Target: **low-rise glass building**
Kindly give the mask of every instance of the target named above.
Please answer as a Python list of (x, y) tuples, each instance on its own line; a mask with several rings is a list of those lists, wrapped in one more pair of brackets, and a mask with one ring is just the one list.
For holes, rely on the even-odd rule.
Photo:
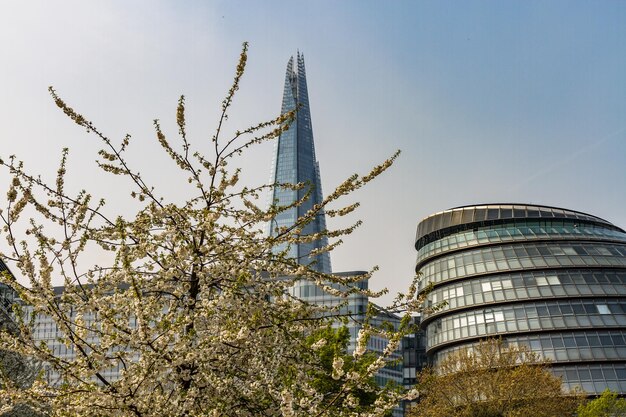
[(608, 221), (588, 214), (560, 208), (522, 204), (490, 204), (455, 208), (431, 215), (418, 224), (415, 247), (418, 251), (416, 269), (421, 275), (420, 290), (432, 289), (427, 299), (430, 305), (444, 304), (441, 308), (423, 316), (421, 325), (426, 334), (426, 352), (434, 365), (453, 350), (471, 346), (486, 337), (502, 337), (506, 343), (525, 344), (551, 362), (553, 373), (562, 377), (565, 388), (580, 387), (590, 395), (599, 394), (607, 388), (626, 395), (626, 232)]

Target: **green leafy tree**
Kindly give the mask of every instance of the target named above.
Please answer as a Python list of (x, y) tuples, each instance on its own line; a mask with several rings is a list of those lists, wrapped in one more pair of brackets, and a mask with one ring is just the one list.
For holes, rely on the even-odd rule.
[(601, 396), (597, 398), (579, 406), (577, 410), (577, 417), (622, 417), (626, 416), (626, 399), (618, 397), (617, 393), (611, 391), (607, 389), (603, 392)]
[[(188, 138), (184, 96), (179, 101), (176, 113), (179, 141), (171, 141), (156, 120), (156, 150), (142, 149), (143, 159), (159, 149), (170, 157), (183, 179), (177, 188), (186, 198), (170, 196), (159, 187), (163, 177), (173, 181), (181, 176), (163, 174), (154, 181), (138, 171), (127, 151), (132, 145), (131, 136), (113, 141), (90, 120), (70, 107), (51, 87), (50, 92), (56, 105), (76, 124), (99, 140), (98, 163), (104, 174), (118, 176), (127, 183), (118, 193), (134, 198), (137, 211), (122, 213), (91, 194), (98, 191), (99, 177), (86, 185), (93, 191), (70, 192), (65, 185), (68, 151), (64, 149), (56, 179), (50, 182), (26, 170), (24, 164), (13, 156), (0, 162), (12, 178), (4, 210), (0, 212), (1, 232), (7, 243), (0, 254), (10, 268), (28, 282), (25, 286), (6, 272), (1, 280), (14, 289), (27, 307), (14, 312), (19, 332), (0, 332), (0, 348), (43, 362), (48, 375), (56, 375), (56, 382), (41, 374), (30, 387), (1, 386), (0, 395), (9, 407), (27, 403), (49, 416), (349, 416), (382, 416), (405, 396), (394, 389), (374, 387), (370, 378), (385, 365), (398, 346), (411, 314), (423, 301), (416, 297), (415, 284), (395, 305), (407, 309), (400, 331), (381, 331), (390, 343), (383, 353), (370, 361), (363, 342), (372, 328), (364, 326), (351, 362), (338, 349), (319, 357), (306, 338), (320, 328), (328, 328), (344, 304), (326, 308), (289, 297), (289, 291), (297, 281), (305, 280), (341, 301), (356, 293), (369, 297), (378, 295), (353, 284), (371, 277), (373, 272), (353, 277), (321, 273), (287, 256), (290, 246), (327, 236), (335, 242), (321, 250), (331, 251), (359, 225), (304, 236), (301, 231), (323, 211), (329, 216), (344, 216), (355, 210), (359, 204), (342, 205), (340, 199), (377, 177), (394, 163), (397, 153), (365, 175), (351, 175), (309, 212), (269, 238), (264, 232), (266, 222), (303, 201), (262, 209), (257, 200), (276, 184), (240, 185), (240, 170), (232, 168), (241, 154), (258, 143), (275, 139), (288, 128), (293, 112), (226, 136), (225, 123), (247, 62), (247, 44), (243, 47), (233, 83), (222, 103), (220, 119), (210, 141), (195, 144)], [(46, 317), (57, 330), (56, 340), (37, 341), (32, 319)], [(101, 255), (104, 265), (93, 265), (83, 260), (86, 250)], [(321, 376), (328, 372), (329, 353), (333, 354), (331, 378), (338, 383), (328, 386)], [(282, 187), (311, 190), (309, 184), (278, 184)], [(61, 295), (52, 288), (53, 278), (66, 286)], [(358, 403), (354, 400), (371, 392), (371, 399)], [(55, 344), (72, 353), (63, 355), (53, 348)], [(119, 369), (118, 378), (111, 378), (110, 369)]]
[[(342, 379), (334, 369), (338, 360), (342, 363), (341, 369), (352, 369), (362, 373), (377, 359), (375, 354), (369, 353), (356, 357), (347, 353), (350, 335), (347, 327), (334, 328), (328, 327), (314, 332), (307, 340), (315, 353), (311, 358), (320, 365), (311, 370), (314, 379), (311, 385), (326, 398), (331, 399), (344, 388)], [(354, 412), (366, 411), (376, 400), (378, 388), (373, 377), (350, 395), (354, 406)]]
[(537, 355), (524, 346), (506, 346), (500, 338), (482, 341), (472, 350), (462, 349), (447, 356), (437, 368), (424, 371), (419, 380), (420, 395), (419, 402), (411, 409), (410, 416), (416, 417), (563, 417), (572, 415), (581, 400), (578, 394), (567, 395), (562, 391), (560, 379), (551, 374)]

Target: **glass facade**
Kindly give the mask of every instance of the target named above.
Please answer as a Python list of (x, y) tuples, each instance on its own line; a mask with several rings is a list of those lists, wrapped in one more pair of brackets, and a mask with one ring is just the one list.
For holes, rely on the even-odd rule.
[(426, 349), (429, 359), (435, 365), (451, 352), (466, 347), (470, 348), (483, 337), (503, 337), (505, 343), (526, 345), (551, 362), (553, 373), (562, 377), (565, 388), (580, 387), (591, 395), (600, 394), (606, 387), (626, 395), (626, 232), (603, 219), (583, 213), (552, 207), (511, 204), (494, 204), (454, 208), (429, 216), (418, 225), (416, 240), (417, 258), (416, 269), (421, 275), (419, 286), (421, 291), (432, 286), (427, 303), (439, 307), (423, 315), (421, 326), (426, 335)]
[[(15, 328), (15, 324), (13, 320), (13, 313), (12, 308), (14, 303), (18, 302), (19, 299), (17, 293), (11, 288), (5, 284), (0, 283), (0, 328), (9, 330), (10, 331)], [(0, 258), (0, 273), (11, 273), (4, 262)]]
[[(287, 66), (281, 114), (296, 110), (296, 116), (288, 130), (282, 133), (276, 143), (272, 168), (271, 183), (277, 184), (271, 192), (270, 203), (280, 206), (289, 206), (302, 199), (310, 192), (309, 197), (299, 205), (281, 211), (268, 225), (269, 233), (274, 236), (280, 228), (293, 226), (298, 219), (322, 201), (322, 193), (319, 166), (316, 160), (304, 62), (304, 56), (298, 53), (295, 60), (291, 57)], [(290, 257), (296, 258), (301, 264), (311, 264), (317, 271), (331, 273), (330, 257), (327, 252), (310, 257), (311, 252), (328, 244), (326, 237), (312, 242), (296, 244), (289, 247), (276, 247), (277, 251), (287, 250)], [(317, 217), (303, 228), (302, 235), (310, 235), (326, 230), (325, 213), (321, 211)], [(280, 186), (280, 184), (294, 185), (299, 183), (305, 184), (304, 189), (296, 190), (288, 186)]]
[[(287, 65), (281, 112), (285, 113), (296, 110), (296, 118), (286, 131), (281, 134), (275, 145), (270, 182), (276, 185), (271, 192), (269, 203), (284, 207), (294, 205), (281, 211), (277, 216), (268, 223), (268, 234), (274, 235), (282, 228), (288, 228), (294, 225), (298, 219), (323, 200), (319, 167), (316, 159), (305, 69), (304, 56), (298, 52), (295, 58), (290, 58)], [(346, 325), (350, 333), (349, 351), (354, 350), (358, 332), (364, 319), (369, 302), (368, 298), (361, 294), (352, 294), (345, 298), (329, 294), (323, 287), (307, 280), (300, 280), (295, 282), (290, 291), (293, 296), (309, 302), (330, 307), (342, 306), (336, 310), (337, 314), (350, 314), (351, 319)], [(332, 272), (330, 257), (327, 251), (311, 257), (311, 252), (328, 245), (328, 239), (324, 237), (312, 242), (275, 247), (275, 251), (286, 251), (290, 257), (297, 259), (299, 263), (311, 265), (317, 271), (328, 274)], [(401, 385), (403, 372), (400, 360), (403, 352), (399, 351), (393, 355), (398, 361), (389, 364), (375, 375), (376, 381), (383, 387), (389, 380)], [(302, 235), (311, 235), (326, 231), (325, 213), (321, 211), (316, 218), (302, 229)], [(372, 336), (368, 341), (368, 351), (381, 353), (387, 345), (387, 340), (380, 336)], [(374, 325), (386, 322), (396, 326), (400, 323), (397, 316), (374, 317)], [(334, 275), (356, 277), (364, 275), (365, 271), (335, 272)], [(361, 288), (367, 290), (367, 280), (354, 283)], [(294, 190), (291, 186), (300, 183), (306, 184), (302, 190)], [(302, 200), (310, 192), (309, 197), (297, 206), (293, 204)], [(394, 410), (394, 415), (398, 415), (398, 410)]]

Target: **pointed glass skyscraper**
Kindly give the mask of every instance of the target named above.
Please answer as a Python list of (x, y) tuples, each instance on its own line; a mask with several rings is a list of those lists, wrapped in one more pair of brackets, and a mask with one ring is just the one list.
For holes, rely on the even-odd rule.
[[(287, 65), (281, 113), (297, 110), (295, 119), (287, 130), (281, 134), (275, 146), (275, 153), (272, 165), (272, 182), (293, 184), (302, 183), (310, 184), (312, 188), (311, 196), (303, 204), (280, 213), (269, 224), (270, 234), (275, 234), (278, 227), (293, 225), (297, 219), (322, 200), (322, 193), (319, 166), (316, 160), (305, 71), (304, 56), (298, 52), (295, 62), (292, 56)], [(323, 253), (312, 257), (308, 255), (315, 249), (328, 245), (326, 237), (313, 242), (294, 245), (289, 248), (289, 255), (302, 264), (312, 264), (315, 270), (330, 274), (331, 268), (329, 253)], [(309, 188), (308, 186), (298, 191), (276, 186), (272, 191), (270, 202), (283, 206), (291, 204), (304, 196)], [(303, 229), (302, 234), (307, 235), (317, 233), (326, 229), (325, 215), (322, 211), (316, 218)], [(285, 250), (284, 246), (276, 250)]]

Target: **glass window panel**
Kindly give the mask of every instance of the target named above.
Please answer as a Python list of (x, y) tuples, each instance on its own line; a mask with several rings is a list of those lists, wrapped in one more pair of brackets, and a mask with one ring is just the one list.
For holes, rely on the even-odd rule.
[(512, 209), (508, 208), (502, 208), (500, 211), (500, 218), (512, 218)]
[(573, 248), (577, 255), (587, 255), (587, 251), (581, 246), (574, 246)]
[(583, 335), (577, 335), (579, 336), (575, 336), (575, 340), (578, 347), (587, 346), (588, 346), (587, 338)]
[(497, 209), (488, 209), (487, 218), (487, 220), (495, 220), (499, 218), (499, 210)]
[(525, 216), (525, 211), (522, 209), (514, 209), (514, 213), (513, 213), (515, 218), (524, 218)]
[(564, 249), (559, 246), (551, 246), (550, 249), (553, 255), (565, 255)]
[(601, 345), (606, 346), (608, 346), (612, 344), (612, 340), (610, 336), (608, 335), (601, 335), (600, 338)]
[(461, 223), (462, 212), (463, 211), (457, 210), (453, 212), (452, 219), (452, 225), (457, 225)]
[(540, 341), (541, 341), (541, 345), (543, 349), (552, 349), (552, 342), (551, 338), (547, 337), (542, 337)]
[[(594, 305), (587, 302), (583, 304), (583, 306), (586, 314), (594, 314), (598, 312), (598, 308)], [(608, 310), (608, 307), (607, 308)]]
[(596, 380), (600, 380), (604, 379), (604, 377), (601, 369), (597, 367), (592, 367), (590, 370), (592, 379)]
[(488, 261), (486, 262), (485, 263), (485, 267), (489, 272), (496, 271), (497, 271), (497, 267), (495, 263), (495, 261)]
[(605, 379), (610, 380), (615, 380), (616, 378), (616, 373), (614, 369), (612, 368), (607, 367), (603, 369)]
[(528, 255), (525, 249), (523, 248), (519, 248), (515, 247), (514, 250), (516, 254), (517, 257), (520, 258), (527, 257)]
[(577, 254), (576, 250), (572, 247), (562, 247), (564, 254), (569, 255), (577, 255)]
[(462, 221), (463, 223), (467, 223), (472, 222), (473, 219), (474, 209), (464, 209), (463, 212), (462, 217)]
[(549, 285), (559, 285), (560, 283), (559, 277), (555, 275), (551, 275), (546, 277), (547, 280)]
[(583, 368), (579, 369), (579, 376), (581, 381), (587, 381), (591, 380), (591, 374), (589, 370), (590, 369), (581, 369)]
[(476, 209), (474, 219), (474, 221), (481, 221), (485, 220), (487, 210), (483, 209)]
[(574, 337), (570, 336), (564, 336), (563, 338), (563, 342), (565, 347), (576, 347), (575, 341)]
[(598, 336), (596, 335), (588, 335), (587, 338), (590, 346), (595, 347), (600, 346), (600, 341)]
[(526, 247), (527, 253), (528, 251), (529, 256), (533, 257), (537, 257), (541, 255), (536, 247)]
[(549, 315), (561, 315), (561, 313), (560, 309), (558, 305), (552, 305), (548, 306)]
[(537, 249), (541, 255), (548, 256), (552, 254), (556, 254), (554, 250), (554, 248), (550, 248), (543, 246), (541, 246), (537, 248)]
[(617, 379), (622, 381), (626, 380), (626, 368), (621, 368), (621, 367), (615, 369), (617, 377)]
[(453, 213), (449, 211), (444, 213), (443, 213), (442, 217), (441, 215), (442, 221), (441, 226), (442, 228), (449, 227), (451, 222), (452, 214)]
[(613, 341), (615, 345), (623, 345), (625, 344), (623, 335), (619, 334), (617, 335), (613, 335), (611, 336)]

